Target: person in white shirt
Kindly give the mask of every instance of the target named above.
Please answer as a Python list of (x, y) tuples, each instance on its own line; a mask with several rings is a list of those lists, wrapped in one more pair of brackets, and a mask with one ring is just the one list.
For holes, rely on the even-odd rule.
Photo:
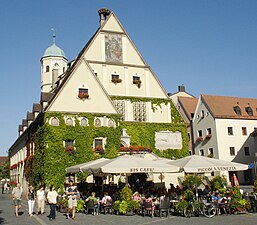
[(55, 220), (56, 215), (56, 211), (57, 197), (58, 195), (56, 191), (55, 191), (53, 186), (50, 186), (50, 190), (47, 195), (48, 204), (50, 205), (50, 211), (49, 220)]
[(36, 193), (37, 207), (38, 205), (37, 209), (37, 213), (39, 216), (39, 214), (43, 215), (44, 214), (45, 200), (45, 192), (42, 185), (41, 185), (39, 190)]
[(68, 208), (66, 216), (67, 219), (69, 219), (69, 213), (72, 212), (72, 218), (74, 221), (75, 217), (75, 213), (77, 205), (77, 199), (78, 189), (76, 185), (73, 184), (75, 183), (71, 180), (70, 179), (69, 185), (66, 189), (66, 195), (68, 199)]

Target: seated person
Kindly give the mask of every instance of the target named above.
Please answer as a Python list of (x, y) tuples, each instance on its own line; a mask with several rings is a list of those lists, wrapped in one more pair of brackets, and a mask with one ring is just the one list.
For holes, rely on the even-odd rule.
[(104, 196), (101, 201), (102, 204), (105, 205), (108, 203), (106, 202), (110, 200), (111, 202), (112, 200), (112, 199), (108, 194), (106, 191), (104, 194)]
[(141, 201), (141, 197), (139, 193), (137, 192), (136, 191), (133, 195), (133, 200), (136, 201)]
[(212, 197), (212, 202), (219, 203), (221, 202), (221, 197), (218, 191), (214, 192), (216, 193), (213, 193), (211, 197)]
[(95, 208), (96, 210), (96, 214), (99, 214), (99, 198), (96, 197), (96, 193), (94, 192), (92, 192), (91, 195), (92, 196), (90, 196), (85, 200), (86, 202), (91, 201), (95, 202), (94, 203)]

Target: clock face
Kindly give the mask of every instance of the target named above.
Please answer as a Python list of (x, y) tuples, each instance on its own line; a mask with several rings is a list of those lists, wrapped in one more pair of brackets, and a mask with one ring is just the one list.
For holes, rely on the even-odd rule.
[(59, 67), (59, 64), (57, 63), (54, 64), (55, 67)]

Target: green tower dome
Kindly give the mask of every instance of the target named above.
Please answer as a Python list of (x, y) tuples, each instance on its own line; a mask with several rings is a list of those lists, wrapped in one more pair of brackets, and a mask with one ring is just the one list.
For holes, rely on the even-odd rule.
[(54, 56), (62, 57), (66, 58), (64, 51), (55, 44), (55, 41), (51, 46), (46, 49), (44, 55), (43, 54), (42, 59), (43, 57)]

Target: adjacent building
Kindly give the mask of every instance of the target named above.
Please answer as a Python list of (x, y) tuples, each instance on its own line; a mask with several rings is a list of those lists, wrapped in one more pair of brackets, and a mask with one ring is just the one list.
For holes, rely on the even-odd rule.
[[(194, 140), (195, 146), (195, 154), (236, 162), (252, 165), (256, 159), (257, 147), (255, 137), (257, 126), (257, 99), (222, 96), (202, 95), (199, 98), (193, 119)], [(238, 176), (241, 183), (252, 183), (255, 174), (253, 168), (239, 173)], [(226, 176), (231, 177), (231, 173), (227, 173)]]

